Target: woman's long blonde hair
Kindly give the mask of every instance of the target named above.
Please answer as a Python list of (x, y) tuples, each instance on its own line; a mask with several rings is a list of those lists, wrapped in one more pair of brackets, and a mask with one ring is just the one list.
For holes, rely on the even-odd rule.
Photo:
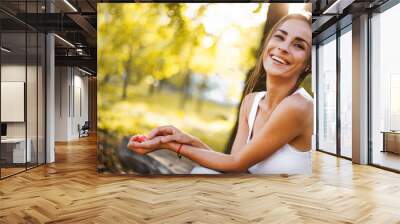
[[(272, 28), (269, 33), (264, 40), (262, 44), (262, 48), (260, 48), (258, 54), (255, 67), (251, 73), (246, 83), (245, 94), (246, 95), (252, 92), (255, 86), (259, 79), (267, 75), (265, 70), (263, 66), (263, 57), (265, 49), (271, 38), (271, 37), (275, 32), (278, 27), (288, 20), (295, 19), (304, 21), (311, 26), (311, 17), (301, 14), (289, 14), (277, 22)], [(292, 90), (288, 94), (288, 95), (292, 94), (301, 84), (306, 77), (310, 74), (311, 68), (311, 51), (307, 63), (306, 70), (301, 74), (300, 74), (298, 79), (295, 85)]]

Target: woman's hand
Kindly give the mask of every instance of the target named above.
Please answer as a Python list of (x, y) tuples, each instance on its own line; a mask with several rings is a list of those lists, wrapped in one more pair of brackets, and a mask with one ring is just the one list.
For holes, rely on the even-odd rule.
[(156, 128), (155, 128), (149, 133), (148, 138), (151, 139), (157, 136), (161, 136), (172, 135), (182, 133), (184, 133), (177, 128), (171, 125), (167, 125), (169, 126), (160, 126)]
[(190, 145), (191, 146), (204, 148), (209, 149), (211, 148), (202, 142), (197, 138), (193, 136), (183, 132), (176, 128), (176, 127), (170, 125), (168, 126), (161, 126), (156, 128), (152, 130), (148, 136), (150, 140), (151, 139), (162, 136), (161, 137), (161, 143), (167, 143), (174, 142), (182, 144)]
[(135, 152), (143, 155), (159, 149), (173, 149), (173, 147), (177, 145), (170, 143), (163, 143), (161, 140), (162, 136), (158, 136), (152, 139), (148, 139), (143, 141), (138, 141), (142, 136), (139, 137), (139, 135), (135, 135), (131, 137), (127, 146), (127, 148)]

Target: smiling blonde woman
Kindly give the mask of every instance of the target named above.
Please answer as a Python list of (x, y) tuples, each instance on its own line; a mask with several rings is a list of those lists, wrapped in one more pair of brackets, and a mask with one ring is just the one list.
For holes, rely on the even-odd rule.
[[(132, 136), (127, 148), (139, 153), (144, 154), (160, 149), (168, 149), (186, 157), (202, 166), (192, 169), (191, 174), (249, 173), (256, 174), (311, 174), (311, 141), (313, 130), (313, 103), (312, 98), (304, 89), (298, 87), (310, 72), (311, 54), (312, 45), (311, 22), (309, 17), (299, 14), (291, 14), (280, 20), (271, 30), (265, 40), (261, 51), (258, 56), (256, 66), (247, 83), (246, 94), (240, 108), (238, 129), (230, 155), (215, 151), (195, 137), (183, 132), (172, 126), (160, 126), (149, 133), (147, 141), (141, 142), (133, 140), (138, 136)], [(265, 75), (267, 91), (251, 93), (257, 81)]]

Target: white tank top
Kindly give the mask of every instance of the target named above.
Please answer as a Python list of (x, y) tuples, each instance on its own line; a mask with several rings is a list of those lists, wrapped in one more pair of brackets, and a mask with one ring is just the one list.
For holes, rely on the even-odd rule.
[[(311, 151), (303, 152), (298, 150), (289, 144), (286, 144), (283, 146), (274, 153), (262, 161), (250, 167), (248, 171), (253, 174), (312, 174)], [(266, 92), (264, 91), (262, 92), (258, 92), (254, 98), (250, 113), (248, 117), (249, 133), (247, 140), (247, 144), (249, 142), (258, 108), (260, 100), (264, 97)], [(308, 98), (313, 99), (303, 88), (300, 88), (293, 93), (294, 94), (299, 93)]]

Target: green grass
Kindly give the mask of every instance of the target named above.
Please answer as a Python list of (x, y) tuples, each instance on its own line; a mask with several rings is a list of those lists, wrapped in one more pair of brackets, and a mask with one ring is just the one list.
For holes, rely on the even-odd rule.
[(161, 125), (173, 125), (186, 132), (199, 138), (215, 150), (219, 151), (223, 151), (231, 133), (236, 117), (237, 107), (228, 107), (207, 101), (203, 102), (202, 110), (200, 111), (197, 106), (197, 99), (188, 99), (184, 110), (180, 108), (181, 93), (175, 92), (170, 92), (164, 91), (148, 96), (148, 87), (145, 85), (138, 85), (129, 87), (127, 100), (121, 100), (121, 88), (117, 88), (109, 86), (99, 88), (99, 98), (98, 125), (100, 130), (119, 136), (127, 136), (140, 133), (146, 134), (154, 128)]

